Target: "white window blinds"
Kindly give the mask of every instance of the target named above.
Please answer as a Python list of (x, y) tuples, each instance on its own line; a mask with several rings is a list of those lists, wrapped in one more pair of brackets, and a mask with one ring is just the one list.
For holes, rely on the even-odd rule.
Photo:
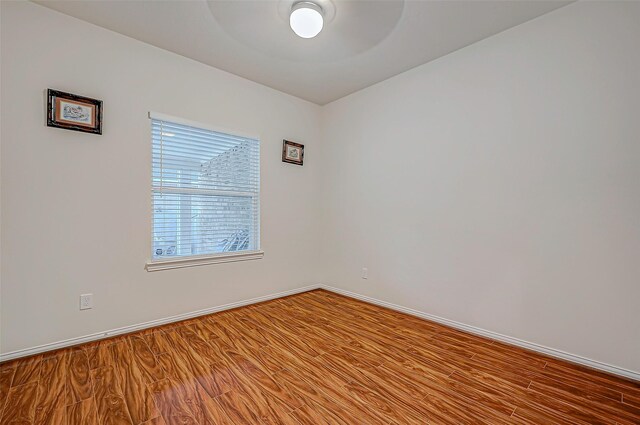
[(259, 250), (259, 191), (260, 187), (259, 152), (259, 140), (241, 137), (162, 119), (151, 116), (152, 144), (153, 245), (152, 258), (156, 260), (180, 257)]

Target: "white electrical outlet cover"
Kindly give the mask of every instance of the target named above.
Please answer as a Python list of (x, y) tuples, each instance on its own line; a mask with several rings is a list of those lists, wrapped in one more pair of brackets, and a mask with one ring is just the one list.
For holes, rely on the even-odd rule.
[(84, 310), (93, 308), (92, 294), (81, 294), (80, 297), (80, 310)]

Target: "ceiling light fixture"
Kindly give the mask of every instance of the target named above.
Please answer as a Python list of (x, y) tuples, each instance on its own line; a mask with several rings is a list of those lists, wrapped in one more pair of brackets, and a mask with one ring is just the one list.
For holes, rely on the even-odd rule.
[(301, 38), (312, 38), (318, 35), (323, 28), (324, 21), (323, 10), (318, 4), (306, 1), (301, 1), (294, 4), (291, 10), (290, 17), (290, 25), (293, 31)]

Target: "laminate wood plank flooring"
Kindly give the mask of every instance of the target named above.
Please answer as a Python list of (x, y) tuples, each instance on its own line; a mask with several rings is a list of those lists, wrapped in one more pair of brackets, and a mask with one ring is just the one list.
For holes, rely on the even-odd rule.
[(326, 291), (317, 290), (147, 330), (0, 364), (0, 424), (50, 425), (179, 425), (191, 424), (214, 425), (279, 425), (502, 424), (598, 424), (621, 425), (640, 424), (640, 383), (616, 377)]

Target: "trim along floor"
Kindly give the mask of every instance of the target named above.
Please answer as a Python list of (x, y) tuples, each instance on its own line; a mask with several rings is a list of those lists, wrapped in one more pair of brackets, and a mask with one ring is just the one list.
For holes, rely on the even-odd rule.
[(359, 424), (583, 424), (640, 424), (640, 383), (599, 372), (323, 290), (316, 290), (291, 296), (9, 362), (0, 365), (0, 424), (166, 424)]

